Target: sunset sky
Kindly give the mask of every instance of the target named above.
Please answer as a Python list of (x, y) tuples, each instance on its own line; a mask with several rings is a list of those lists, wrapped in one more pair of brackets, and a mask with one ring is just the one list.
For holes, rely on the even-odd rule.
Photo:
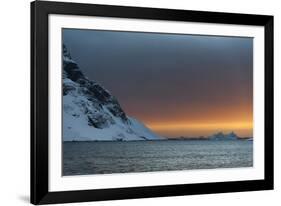
[(168, 137), (211, 135), (215, 132), (227, 132), (234, 131), (240, 136), (252, 136), (253, 118), (253, 42), (252, 38), (208, 36), (173, 34), (166, 34), (126, 32), (83, 30), (63, 29), (63, 41), (74, 59), (88, 78), (101, 84), (116, 97), (127, 115), (131, 116), (141, 121), (158, 134)]

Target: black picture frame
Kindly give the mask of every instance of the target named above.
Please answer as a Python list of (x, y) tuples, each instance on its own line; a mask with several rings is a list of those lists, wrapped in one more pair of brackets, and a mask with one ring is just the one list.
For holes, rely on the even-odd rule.
[[(218, 193), (263, 190), (268, 190), (273, 189), (274, 182), (273, 179), (273, 124), (273, 16), (245, 14), (241, 14), (195, 11), (130, 7), (71, 3), (55, 2), (35, 1), (31, 3), (31, 183), (31, 203), (36, 204), (65, 203), (71, 202), (92, 201), (124, 199), (186, 195)], [(265, 176), (263, 180), (240, 181), (174, 185), (123, 188), (64, 191), (58, 192), (49, 192), (48, 187), (48, 157), (49, 153), (48, 148), (48, 124), (49, 120), (48, 115), (48, 85), (48, 14), (57, 14), (111, 17), (163, 20), (231, 24), (264, 26), (265, 30), (265, 48), (264, 52), (265, 62), (264, 66), (265, 72), (265, 144), (264, 148), (265, 160)]]

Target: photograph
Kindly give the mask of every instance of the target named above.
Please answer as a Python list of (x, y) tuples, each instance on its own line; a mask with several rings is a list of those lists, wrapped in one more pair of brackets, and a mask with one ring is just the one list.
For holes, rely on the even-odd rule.
[(30, 203), (35, 204), (50, 204), (162, 197), (267, 190), (274, 190), (274, 88), (273, 62), (274, 16), (261, 13), (234, 13), (223, 10), (218, 12), (211, 9), (193, 10), (188, 7), (179, 9), (164, 7), (108, 5), (86, 3), (39, 1), (32, 1), (30, 8), (30, 40), (30, 94)]
[(253, 133), (253, 37), (225, 36), (172, 33), (167, 33), (61, 28), (62, 46), (62, 92), (62, 176), (85, 175), (94, 175), (122, 173), (159, 172), (253, 167), (253, 144), (255, 140)]

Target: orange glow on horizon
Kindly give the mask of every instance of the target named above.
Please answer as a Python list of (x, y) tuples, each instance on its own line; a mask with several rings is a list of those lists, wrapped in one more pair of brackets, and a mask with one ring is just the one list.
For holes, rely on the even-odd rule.
[(179, 105), (176, 107), (165, 107), (165, 113), (157, 107), (148, 107), (149, 109), (134, 114), (132, 109), (129, 113), (133, 116), (140, 120), (156, 134), (166, 137), (190, 137), (209, 136), (218, 132), (228, 133), (234, 131), (239, 137), (253, 137), (253, 110), (251, 102), (247, 103), (233, 105), (231, 101), (228, 106), (226, 103), (222, 106), (214, 107), (216, 106), (205, 107), (197, 105), (188, 107), (183, 105)]
[(169, 122), (162, 123), (146, 124), (149, 128), (157, 133), (162, 135), (167, 134), (174, 137), (179, 136), (177, 135), (183, 136), (183, 134), (189, 134), (185, 136), (202, 136), (200, 135), (206, 136), (211, 135), (216, 132), (229, 132), (233, 131), (242, 137), (251, 136), (252, 136), (252, 131), (253, 125), (252, 121), (246, 121), (244, 122), (220, 122), (214, 123), (210, 122), (200, 123), (194, 123), (184, 122), (172, 123), (174, 122), (168, 123)]
[(189, 123), (162, 123), (149, 125), (149, 127), (153, 128), (154, 129), (161, 129), (168, 128), (172, 130), (176, 130), (185, 128), (203, 129), (201, 128), (212, 129), (220, 128), (229, 129), (247, 129), (252, 128), (252, 123), (250, 122), (232, 122), (230, 123)]
[(253, 137), (253, 114), (252, 102), (237, 104), (237, 103), (233, 105), (231, 101), (230, 103), (215, 107), (211, 103), (209, 107), (197, 105), (188, 105), (190, 106), (181, 105), (166, 107), (164, 113), (161, 107), (147, 107), (147, 109), (139, 111), (135, 108), (126, 108), (131, 116), (135, 117), (140, 120), (156, 134), (166, 137), (178, 137), (182, 136), (189, 137), (208, 136), (218, 132), (228, 133), (233, 131), (240, 137)]

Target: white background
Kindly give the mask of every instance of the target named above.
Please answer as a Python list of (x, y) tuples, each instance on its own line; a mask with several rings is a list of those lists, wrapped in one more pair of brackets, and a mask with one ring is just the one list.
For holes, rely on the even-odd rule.
[[(29, 143), (29, 108), (30, 72), (29, 67), (30, 51), (29, 47), (30, 43), (30, 19), (29, 0), (16, 0), (12, 1), (2, 0), (1, 3), (0, 20), (1, 24), (0, 41), (0, 75), (0, 122), (1, 139), (0, 146), (0, 205), (25, 205), (29, 204)], [(101, 202), (68, 204), (71, 205), (121, 205), (127, 206), (132, 205), (136, 206), (141, 205), (224, 205), (232, 206), (237, 205), (277, 205), (281, 200), (281, 165), (280, 160), (281, 152), (281, 128), (277, 123), (281, 121), (280, 106), (275, 106), (275, 191), (270, 191), (250, 192), (176, 197), (155, 198), (132, 200), (125, 200)], [(202, 0), (183, 1), (177, 0), (169, 1), (171, 0), (140, 0), (136, 1), (130, 0), (85, 0), (82, 2), (87, 2), (103, 4), (112, 4), (181, 9), (218, 11), (225, 12), (269, 14), (275, 15), (275, 105), (281, 105), (281, 94), (279, 90), (281, 86), (281, 74), (280, 70), (281, 64), (280, 58), (278, 58), (281, 54), (280, 40), (281, 30), (281, 7), (277, 1), (269, 0), (258, 1), (234, 0), (229, 1), (221, 0), (204, 1)]]

